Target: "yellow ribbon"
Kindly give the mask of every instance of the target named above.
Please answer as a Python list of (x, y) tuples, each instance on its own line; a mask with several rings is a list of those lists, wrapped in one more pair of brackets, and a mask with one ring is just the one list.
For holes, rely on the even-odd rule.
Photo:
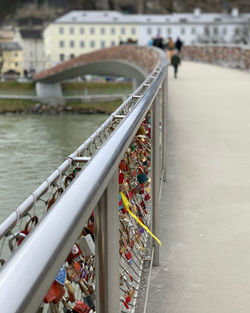
[(129, 208), (131, 205), (127, 198), (126, 197), (123, 192), (120, 192), (122, 199), (123, 202), (126, 209), (133, 218), (137, 220), (136, 221), (153, 237), (159, 244), (160, 245), (162, 245), (161, 241), (142, 223), (137, 217), (136, 215), (131, 212)]

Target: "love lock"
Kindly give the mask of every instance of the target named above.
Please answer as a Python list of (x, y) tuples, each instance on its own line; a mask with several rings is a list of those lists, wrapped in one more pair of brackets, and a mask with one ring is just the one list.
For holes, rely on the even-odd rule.
[(81, 313), (93, 313), (93, 310), (86, 304), (81, 301), (77, 301), (76, 305), (73, 308), (74, 311), (72, 312)]
[(36, 216), (34, 216), (30, 218), (27, 222), (24, 229), (19, 233), (20, 238), (19, 239), (17, 243), (17, 246), (19, 246), (26, 237), (38, 222), (38, 217)]
[(65, 291), (64, 287), (59, 284), (55, 281), (52, 284), (45, 297), (44, 300), (45, 303), (52, 303), (56, 304), (57, 303), (61, 300), (65, 293)]
[(22, 233), (14, 233), (16, 234), (12, 234), (8, 242), (8, 245), (11, 252), (13, 252), (17, 246), (17, 243), (20, 242), (26, 238), (26, 234)]
[(82, 254), (82, 252), (78, 244), (76, 242), (73, 247), (66, 260), (68, 263), (72, 263), (71, 262)]

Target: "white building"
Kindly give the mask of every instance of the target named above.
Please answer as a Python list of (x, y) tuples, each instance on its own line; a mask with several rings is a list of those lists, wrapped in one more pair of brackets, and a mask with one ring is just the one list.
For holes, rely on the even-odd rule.
[(59, 61), (63, 61), (79, 55), (85, 53), (111, 46), (118, 45), (120, 40), (126, 41), (129, 38), (136, 41), (138, 38), (138, 25), (130, 15), (125, 15), (115, 11), (71, 11), (71, 12), (57, 19), (45, 29), (44, 34), (45, 53), (47, 65), (51, 65), (55, 64)]
[(45, 69), (45, 57), (43, 36), (42, 30), (34, 29), (20, 29), (22, 30), (17, 30), (15, 36), (15, 41), (19, 43), (22, 48), (23, 52), (23, 70), (28, 72), (26, 73), (31, 73), (38, 72), (44, 69)]
[(235, 39), (235, 34), (240, 34), (243, 30), (248, 31), (248, 35), (246, 35), (246, 43), (250, 43), (250, 14), (239, 14), (237, 10), (233, 10), (231, 15), (218, 13), (201, 13), (200, 9), (195, 9), (193, 13), (176, 13), (169, 15), (138, 15), (139, 30), (138, 43), (142, 45), (146, 44), (151, 38), (160, 34), (164, 39), (170, 37), (175, 41), (178, 37), (187, 45), (204, 42), (205, 43), (232, 43)]
[(141, 45), (146, 45), (151, 38), (160, 35), (165, 39), (171, 36), (174, 41), (179, 37), (186, 45), (198, 43), (246, 43), (250, 44), (250, 14), (239, 14), (238, 10), (234, 9), (231, 14), (213, 13), (202, 13), (199, 9), (195, 9), (193, 13), (177, 13), (166, 15), (145, 15), (141, 14), (131, 15), (127, 15), (114, 11), (72, 11), (57, 19), (46, 28), (44, 32), (44, 44), (46, 61), (47, 67), (78, 55), (99, 49), (119, 44), (120, 41), (126, 41), (129, 39), (136, 41)]

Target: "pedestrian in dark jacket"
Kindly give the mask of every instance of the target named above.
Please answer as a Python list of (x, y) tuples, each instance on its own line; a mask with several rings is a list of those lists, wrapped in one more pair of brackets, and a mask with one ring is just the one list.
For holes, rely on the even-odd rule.
[(175, 44), (175, 47), (178, 51), (179, 54), (181, 51), (182, 45), (183, 47), (183, 43), (178, 37), (177, 40)]
[(180, 57), (175, 49), (171, 59), (171, 65), (173, 65), (174, 69), (174, 78), (177, 78), (178, 66), (180, 65), (181, 61)]

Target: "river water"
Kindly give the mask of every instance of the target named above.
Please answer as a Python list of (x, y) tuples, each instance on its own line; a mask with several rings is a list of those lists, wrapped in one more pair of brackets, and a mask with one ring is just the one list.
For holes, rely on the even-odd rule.
[(0, 115), (0, 223), (34, 191), (66, 158), (70, 154), (102, 124), (107, 119), (107, 115), (98, 115)]

